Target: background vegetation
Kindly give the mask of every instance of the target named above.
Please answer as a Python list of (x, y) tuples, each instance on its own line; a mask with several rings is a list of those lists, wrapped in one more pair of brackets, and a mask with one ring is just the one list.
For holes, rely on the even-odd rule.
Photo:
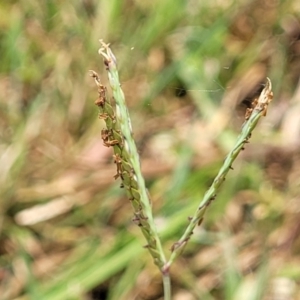
[(239, 158), (203, 224), (195, 233), (183, 255), (172, 268), (173, 293), (176, 300), (207, 299), (300, 299), (299, 224), (300, 191), (300, 84), (300, 2), (296, 0), (200, 1), (193, 0), (59, 1), (20, 0), (0, 2), (0, 212), (0, 299), (41, 299), (45, 300), (92, 299), (162, 299), (160, 276), (148, 253), (142, 246), (145, 241), (132, 221), (132, 209), (122, 190), (112, 177), (115, 173), (111, 149), (102, 146), (101, 133), (103, 123), (97, 117), (98, 111), (94, 104), (98, 93), (87, 71), (93, 69), (101, 74), (102, 83), (107, 84), (106, 74), (98, 51), (100, 38), (110, 43), (118, 59), (122, 85), (133, 121), (133, 129), (141, 156), (143, 170), (152, 199), (157, 222), (167, 250), (182, 233), (190, 215), (211, 182), (241, 128), (246, 107), (261, 88), (266, 76), (271, 77), (275, 97), (266, 117), (260, 123), (243, 155)]

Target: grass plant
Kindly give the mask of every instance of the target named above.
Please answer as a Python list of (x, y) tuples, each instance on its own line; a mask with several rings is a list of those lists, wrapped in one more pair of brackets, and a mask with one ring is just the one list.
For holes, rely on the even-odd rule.
[(217, 196), (218, 191), (224, 181), (229, 170), (233, 169), (232, 164), (240, 152), (249, 141), (252, 133), (261, 117), (266, 116), (268, 107), (273, 98), (271, 81), (268, 77), (265, 86), (258, 98), (254, 100), (250, 107), (246, 110), (245, 121), (242, 127), (242, 130), (233, 148), (226, 157), (223, 164), (209, 189), (208, 189), (190, 221), (188, 226), (180, 239), (171, 247), (171, 256), (167, 262), (158, 232), (155, 224), (149, 195), (145, 185), (145, 181), (141, 171), (139, 155), (137, 149), (133, 136), (131, 121), (119, 78), (117, 67), (117, 60), (109, 45), (100, 40), (102, 47), (99, 52), (104, 59), (104, 64), (108, 73), (108, 77), (115, 104), (115, 109), (113, 109), (107, 93), (107, 89), (101, 82), (99, 76), (95, 71), (91, 71), (91, 75), (95, 80), (98, 90), (98, 98), (95, 102), (100, 111), (99, 118), (105, 121), (106, 127), (102, 131), (103, 144), (108, 147), (113, 147), (114, 153), (114, 162), (117, 168), (117, 173), (114, 177), (116, 179), (120, 177), (122, 181), (122, 186), (125, 190), (134, 210), (134, 216), (133, 220), (140, 228), (148, 244), (145, 246), (149, 251), (155, 263), (160, 270), (163, 277), (164, 295), (164, 300), (171, 300), (171, 294), (170, 268), (174, 261), (182, 252), (190, 238), (196, 226), (200, 226), (208, 207)]

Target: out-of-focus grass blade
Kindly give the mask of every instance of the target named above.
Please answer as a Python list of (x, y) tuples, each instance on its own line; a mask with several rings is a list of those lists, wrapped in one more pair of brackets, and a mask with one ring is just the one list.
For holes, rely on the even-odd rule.
[[(111, 256), (101, 257), (101, 250), (100, 249), (94, 257), (92, 262), (89, 265), (84, 262), (80, 265), (74, 267), (74, 273), (68, 274), (68, 278), (63, 278), (54, 284), (50, 284), (45, 287), (41, 287), (40, 289), (43, 296), (43, 300), (63, 300), (76, 297), (80, 300), (80, 295), (90, 290), (123, 269), (133, 257), (138, 257), (143, 250), (143, 249), (137, 240), (133, 240), (128, 245), (116, 252)], [(97, 259), (97, 256), (102, 258)]]
[(108, 297), (108, 300), (125, 300), (129, 299), (127, 293), (133, 288), (136, 283), (136, 281), (138, 276), (141, 272), (144, 266), (141, 260), (135, 260), (131, 262), (133, 263), (128, 264), (128, 265), (125, 271), (122, 275), (122, 276), (118, 281), (114, 282), (112, 288), (110, 289), (110, 293)]

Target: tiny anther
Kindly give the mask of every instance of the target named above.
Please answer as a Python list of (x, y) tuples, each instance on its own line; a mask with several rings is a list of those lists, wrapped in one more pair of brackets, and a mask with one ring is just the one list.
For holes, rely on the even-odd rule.
[(94, 77), (94, 79), (98, 86), (99, 83), (100, 85), (100, 80), (99, 76), (95, 71), (91, 70), (90, 71), (90, 75), (93, 79)]
[(131, 220), (135, 223), (136, 223), (137, 226), (142, 227), (142, 223), (141, 225), (140, 221), (138, 217), (136, 217)]
[(173, 252), (180, 247), (182, 243), (180, 242), (176, 242), (171, 246), (171, 250), (170, 248), (171, 252)]
[(104, 146), (108, 147), (118, 145), (119, 143), (119, 141), (117, 140), (106, 140), (104, 141), (103, 139), (104, 145)]
[(95, 105), (103, 107), (105, 103), (105, 99), (103, 97), (99, 97), (94, 103), (95, 103)]
[(109, 70), (109, 65), (110, 61), (106, 59), (104, 59), (104, 64), (106, 68), (106, 70)]
[(99, 113), (99, 114), (98, 118), (101, 119), (106, 120), (108, 118), (108, 114), (106, 113)]
[(201, 218), (200, 220), (199, 218), (198, 225), (199, 226), (202, 224), (203, 220), (203, 218)]
[(248, 108), (246, 109), (245, 118), (246, 122), (250, 117), (252, 113), (253, 109), (254, 108)]
[[(216, 199), (216, 195), (212, 195), (214, 196), (210, 197), (206, 204), (206, 207), (208, 207), (211, 203), (213, 201)], [(222, 179), (225, 180), (225, 179), (226, 178)]]
[(122, 159), (119, 154), (115, 154), (114, 156), (113, 154), (114, 162), (119, 165), (122, 163)]

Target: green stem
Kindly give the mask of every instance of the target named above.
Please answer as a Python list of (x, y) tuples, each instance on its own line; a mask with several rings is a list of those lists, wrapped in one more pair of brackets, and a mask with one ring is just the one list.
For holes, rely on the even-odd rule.
[(212, 184), (205, 194), (190, 222), (184, 233), (180, 239), (173, 245), (171, 257), (166, 265), (166, 268), (169, 268), (176, 258), (180, 255), (191, 236), (196, 226), (201, 224), (206, 211), (211, 202), (215, 199), (218, 191), (220, 187), (225, 180), (225, 178), (230, 169), (232, 169), (232, 165), (234, 161), (240, 152), (244, 147), (250, 138), (252, 132), (256, 126), (261, 116), (265, 116), (268, 104), (271, 102), (273, 95), (271, 89), (271, 81), (267, 77), (267, 82), (265, 87), (257, 101), (254, 108), (250, 110), (251, 115), (247, 116), (247, 120), (242, 127), (242, 131), (237, 140), (233, 148), (227, 156), (218, 174), (215, 178)]
[(116, 106), (116, 119), (119, 125), (123, 140), (121, 157), (124, 168), (126, 167), (125, 162), (129, 161), (130, 168), (121, 173), (121, 176), (126, 180), (125, 185), (129, 181), (128, 188), (129, 195), (135, 195), (131, 199), (133, 205), (135, 209), (135, 222), (136, 220), (148, 242), (147, 248), (154, 259), (155, 264), (162, 270), (162, 268), (165, 264), (166, 260), (162, 245), (155, 225), (152, 210), (151, 201), (148, 194), (143, 176), (141, 172), (139, 156), (132, 134), (131, 122), (127, 108), (123, 91), (122, 91), (116, 64), (116, 59), (108, 45), (102, 43), (103, 48), (98, 51), (104, 58), (104, 62), (108, 72), (108, 76)]
[(170, 275), (168, 271), (167, 273), (163, 274), (163, 282), (164, 296), (164, 300), (171, 300), (171, 284)]

